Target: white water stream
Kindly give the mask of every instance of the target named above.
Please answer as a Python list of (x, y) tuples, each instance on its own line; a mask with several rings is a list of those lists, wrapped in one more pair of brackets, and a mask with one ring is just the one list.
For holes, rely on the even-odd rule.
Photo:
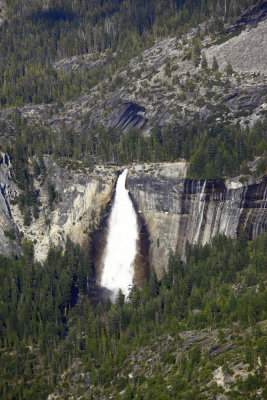
[(206, 179), (201, 189), (201, 191), (197, 197), (198, 207), (198, 211), (197, 215), (198, 219), (198, 224), (195, 237), (194, 236), (193, 244), (199, 243), (198, 242), (204, 214), (205, 202), (205, 195)]
[(102, 274), (101, 285), (112, 291), (111, 299), (114, 300), (119, 289), (127, 296), (131, 285), (132, 285), (134, 272), (134, 260), (136, 255), (137, 249), (138, 230), (137, 217), (131, 200), (128, 191), (125, 186), (128, 169), (125, 169), (118, 179), (116, 189), (115, 197), (108, 226), (108, 235), (106, 248), (103, 257), (103, 265), (104, 265)]

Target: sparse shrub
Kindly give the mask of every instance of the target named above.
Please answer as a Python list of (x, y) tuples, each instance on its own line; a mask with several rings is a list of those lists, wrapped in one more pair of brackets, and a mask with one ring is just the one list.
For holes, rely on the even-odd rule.
[(205, 54), (203, 51), (202, 56), (201, 65), (202, 69), (206, 70), (208, 66), (207, 59)]
[(225, 71), (227, 75), (227, 76), (231, 76), (233, 73), (234, 72), (233, 69), (230, 59), (229, 61), (228, 59)]
[(9, 237), (11, 240), (15, 240), (16, 238), (15, 231), (12, 227), (10, 230), (6, 231), (4, 231), (5, 236)]
[(214, 72), (218, 70), (219, 68), (217, 60), (215, 56), (214, 55), (212, 65), (212, 69)]

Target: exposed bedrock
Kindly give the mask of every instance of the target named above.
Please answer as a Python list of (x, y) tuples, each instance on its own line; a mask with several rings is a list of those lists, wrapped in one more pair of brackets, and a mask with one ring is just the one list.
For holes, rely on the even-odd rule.
[(146, 125), (147, 120), (144, 116), (146, 109), (134, 103), (130, 102), (125, 102), (120, 105), (119, 109), (114, 112), (110, 117), (108, 124), (110, 126), (118, 128), (122, 128), (124, 130), (132, 126), (142, 128)]
[(14, 221), (12, 211), (10, 205), (10, 201), (18, 194), (18, 190), (12, 181), (12, 171), (10, 161), (7, 155), (3, 153), (0, 153), (0, 254), (5, 256), (9, 256), (13, 253), (19, 255), (21, 251), (19, 244), (18, 234), (18, 230), (15, 222)]
[(149, 261), (154, 267), (159, 277), (167, 263), (169, 249), (177, 250), (184, 256), (186, 242), (197, 244), (204, 244), (209, 242), (216, 234), (221, 233), (235, 238), (243, 229), (249, 239), (253, 238), (263, 230), (267, 228), (267, 177), (256, 179), (251, 177), (248, 181), (244, 181), (240, 178), (209, 180), (196, 180), (186, 179), (186, 163), (176, 163), (174, 164), (164, 164), (146, 167), (137, 166), (133, 167), (127, 181), (128, 188), (134, 200), (139, 213), (143, 216), (150, 238)]
[[(159, 278), (167, 265), (169, 249), (177, 250), (184, 256), (186, 242), (201, 244), (209, 243), (216, 234), (221, 233), (234, 237), (245, 231), (247, 238), (252, 239), (263, 230), (267, 229), (267, 177), (245, 179), (241, 177), (228, 179), (200, 180), (186, 179), (187, 166), (185, 162), (148, 165), (133, 165), (130, 169), (127, 180), (127, 185), (138, 216), (139, 235), (138, 252), (135, 262), (135, 273), (134, 280), (140, 287), (148, 272), (148, 265), (154, 266)], [(90, 247), (95, 247), (94, 262), (98, 266), (104, 248), (108, 214), (112, 201), (117, 174), (122, 167), (110, 168), (96, 167), (94, 171), (69, 171), (59, 167), (55, 161), (47, 157), (47, 179), (54, 185), (58, 198), (50, 209), (46, 182), (42, 185), (35, 180), (35, 188), (40, 191), (39, 219), (32, 218), (30, 226), (24, 226), (23, 217), (17, 204), (11, 201), (21, 193), (12, 179), (12, 166), (7, 156), (2, 153), (0, 161), (0, 254), (8, 256), (21, 253), (21, 235), (34, 243), (36, 259), (41, 261), (45, 259), (49, 246), (65, 246), (67, 236), (77, 243)], [(90, 246), (90, 236), (99, 229), (99, 240), (93, 240)]]
[[(39, 261), (43, 261), (46, 257), (50, 246), (61, 246), (64, 250), (67, 236), (75, 242), (89, 247), (90, 235), (96, 228), (105, 209), (110, 200), (116, 178), (116, 174), (114, 170), (98, 167), (93, 172), (88, 170), (78, 171), (70, 171), (65, 168), (60, 168), (56, 162), (50, 157), (45, 158), (47, 171), (45, 180), (42, 185), (37, 179), (34, 183), (35, 189), (39, 191), (39, 219), (31, 218), (30, 226), (24, 226), (24, 217), (20, 210), (18, 205), (12, 202), (21, 192), (14, 182), (12, 167), (7, 156), (3, 154), (0, 158), (0, 254), (10, 256), (13, 252), (17, 255), (21, 253), (21, 245), (18, 233), (25, 239), (31, 240), (34, 244), (35, 257)], [(57, 196), (52, 208), (49, 206), (48, 181), (53, 185)]]

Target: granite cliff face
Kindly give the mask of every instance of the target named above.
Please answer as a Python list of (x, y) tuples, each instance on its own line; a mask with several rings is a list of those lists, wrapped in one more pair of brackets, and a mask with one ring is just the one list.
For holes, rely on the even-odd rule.
[[(213, 237), (220, 233), (233, 237), (244, 231), (248, 238), (253, 238), (267, 227), (267, 177), (246, 179), (239, 177), (228, 179), (194, 180), (186, 178), (187, 166), (185, 162), (144, 165), (134, 165), (130, 168), (127, 180), (127, 185), (139, 217), (139, 228), (140, 234), (138, 259), (135, 264), (143, 267), (135, 270), (136, 279), (140, 284), (146, 274), (148, 260), (155, 268), (159, 277), (167, 265), (169, 249), (176, 250), (184, 257), (186, 243), (203, 244), (210, 242)], [(36, 259), (40, 261), (44, 260), (50, 246), (64, 246), (68, 235), (74, 242), (89, 246), (89, 234), (99, 228), (98, 242), (93, 244), (102, 255), (105, 238), (105, 229), (100, 227), (106, 217), (105, 208), (110, 203), (115, 185), (118, 168), (96, 167), (94, 171), (71, 171), (59, 167), (56, 162), (46, 157), (47, 176), (59, 196), (51, 211), (48, 204), (47, 184), (34, 183), (40, 191), (40, 214), (38, 219), (34, 219), (29, 227), (23, 226), (23, 217), (17, 205), (11, 202), (20, 192), (12, 180), (12, 167), (7, 156), (2, 153), (0, 167), (0, 180), (1, 184), (0, 201), (0, 253), (7, 256), (21, 253), (21, 235), (34, 242)]]
[[(43, 261), (46, 257), (49, 247), (59, 245), (64, 249), (67, 236), (77, 243), (84, 245), (89, 244), (89, 234), (94, 230), (98, 223), (105, 207), (111, 198), (116, 176), (114, 171), (98, 167), (94, 172), (86, 171), (69, 171), (65, 168), (60, 168), (55, 161), (48, 157), (45, 159), (46, 165), (46, 181), (42, 184), (35, 180), (35, 187), (40, 193), (38, 198), (39, 204), (39, 219), (32, 219), (30, 226), (25, 226), (23, 222), (23, 216), (17, 204), (12, 204), (12, 200), (19, 195), (20, 191), (12, 180), (12, 167), (7, 156), (3, 154), (1, 158), (0, 171), (0, 189), (0, 253), (9, 257), (13, 251), (17, 255), (21, 253), (21, 240), (30, 239), (34, 244), (35, 256), (38, 261)], [(54, 203), (52, 210), (49, 206), (47, 184), (48, 179), (54, 187), (57, 194), (57, 199)], [(10, 239), (10, 232), (14, 233)]]
[(212, 180), (196, 180), (186, 179), (186, 163), (181, 163), (156, 165), (147, 167), (136, 166), (132, 168), (127, 184), (139, 213), (143, 216), (150, 238), (150, 249), (149, 253), (150, 265), (154, 266), (157, 273), (160, 277), (163, 269), (167, 264), (169, 249), (177, 250), (184, 256), (186, 242), (197, 244), (204, 244), (209, 242), (213, 237), (219, 233), (234, 237), (244, 230), (248, 238), (253, 238), (267, 227), (267, 178), (256, 179), (252, 178), (246, 181), (239, 178)]

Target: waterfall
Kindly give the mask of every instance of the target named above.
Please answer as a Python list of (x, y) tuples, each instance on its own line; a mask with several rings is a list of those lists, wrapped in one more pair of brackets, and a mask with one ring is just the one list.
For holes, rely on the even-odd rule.
[[(193, 241), (194, 244), (198, 243), (201, 228), (204, 214), (205, 202), (205, 194), (206, 180), (205, 180), (201, 189), (200, 195), (198, 197), (197, 195), (198, 209), (197, 213), (198, 219), (198, 224), (195, 237)], [(199, 190), (198, 191), (199, 193)]]
[(137, 217), (131, 200), (128, 191), (125, 186), (128, 169), (125, 169), (118, 179), (116, 189), (115, 198), (108, 225), (108, 234), (107, 243), (103, 257), (103, 270), (102, 274), (101, 285), (112, 291), (112, 300), (114, 300), (119, 289), (127, 296), (129, 292), (129, 287), (132, 285), (134, 272), (134, 260), (136, 255), (137, 249), (138, 230)]

